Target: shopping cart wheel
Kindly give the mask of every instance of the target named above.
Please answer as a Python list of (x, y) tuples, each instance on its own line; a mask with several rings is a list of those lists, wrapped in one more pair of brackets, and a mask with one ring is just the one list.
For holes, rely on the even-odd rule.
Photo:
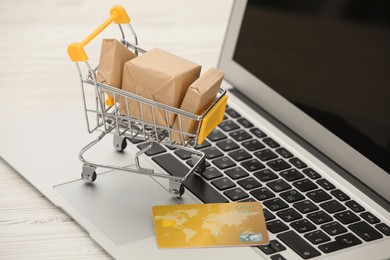
[(183, 184), (182, 184), (179, 189), (179, 196), (181, 197), (184, 193), (185, 192), (185, 188)]
[(81, 177), (84, 181), (86, 183), (92, 183), (96, 180), (97, 176), (96, 171), (95, 172), (96, 168), (95, 167), (88, 165), (83, 165), (82, 174), (81, 172)]
[(175, 181), (171, 180), (169, 184), (169, 192), (175, 197), (180, 197), (184, 194), (185, 190), (185, 189), (184, 185)]
[(120, 152), (124, 150), (127, 146), (126, 138), (124, 137), (122, 137), (114, 135), (113, 141), (113, 145), (115, 149), (116, 150)]

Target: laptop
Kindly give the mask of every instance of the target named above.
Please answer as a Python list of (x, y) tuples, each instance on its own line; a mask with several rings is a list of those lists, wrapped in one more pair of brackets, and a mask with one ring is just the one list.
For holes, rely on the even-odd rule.
[[(233, 5), (218, 67), (224, 71), (229, 100), (224, 119), (220, 124), (197, 149), (206, 154), (206, 168), (194, 173), (184, 182), (185, 192), (180, 199), (169, 194), (169, 182), (165, 179), (96, 167), (97, 179), (90, 185), (81, 179), (82, 164), (77, 156), (80, 148), (99, 136), (85, 132), (85, 119), (77, 109), (43, 115), (32, 120), (29, 135), (25, 134), (25, 124), (3, 126), (0, 138), (0, 155), (45, 196), (75, 219), (109, 254), (118, 259), (201, 259), (339, 259), (390, 259), (390, 216), (389, 211), (390, 185), (390, 94), (386, 74), (389, 69), (389, 11), (387, 3), (367, 1), (352, 2), (320, 1), (272, 1), (236, 0)], [(256, 201), (262, 203), (271, 244), (257, 247), (238, 247), (158, 250), (154, 234), (151, 207), (155, 205), (227, 202)], [(172, 175), (189, 169), (191, 155), (186, 151), (161, 145), (156, 145), (140, 158), (140, 163), (146, 168)], [(113, 140), (109, 134), (84, 156), (89, 160), (103, 164), (126, 165), (145, 144), (141, 140), (126, 140), (127, 148), (119, 153), (112, 146)]]

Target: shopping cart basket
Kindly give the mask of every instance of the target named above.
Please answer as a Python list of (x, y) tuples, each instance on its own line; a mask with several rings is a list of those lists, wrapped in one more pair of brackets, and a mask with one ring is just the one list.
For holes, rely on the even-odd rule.
[[(113, 87), (96, 81), (97, 68), (92, 68), (88, 61), (88, 57), (84, 49), (86, 45), (108, 26), (113, 22), (119, 25), (122, 38), (121, 43), (128, 48), (133, 50), (137, 56), (146, 51), (139, 47), (136, 33), (130, 24), (130, 20), (124, 8), (118, 5), (111, 8), (110, 17), (80, 43), (75, 42), (69, 45), (68, 53), (72, 61), (75, 62), (80, 79), (87, 127), (89, 133), (100, 132), (99, 136), (80, 150), (79, 157), (83, 163), (81, 177), (87, 183), (93, 183), (97, 176), (96, 171), (97, 167), (120, 170), (169, 179), (169, 192), (176, 197), (180, 197), (184, 192), (183, 182), (188, 178), (190, 174), (204, 170), (205, 166), (205, 154), (201, 151), (195, 149), (196, 145), (201, 144), (207, 136), (223, 119), (227, 99), (226, 90), (220, 88), (215, 100), (202, 115), (196, 115)], [(152, 169), (143, 168), (139, 162), (139, 157), (153, 147), (157, 143), (185, 150), (191, 153), (192, 168), (186, 173), (178, 173), (172, 175), (156, 172)], [(126, 139), (139, 140), (145, 140), (145, 147), (135, 154), (134, 163), (128, 166), (117, 166), (101, 164), (88, 161), (84, 157), (84, 153), (101, 141), (106, 134), (114, 135), (113, 141), (115, 150), (122, 151), (127, 147)], [(179, 127), (174, 128), (168, 124), (165, 126), (156, 124), (156, 110), (160, 115), (165, 115), (165, 122), (169, 122), (173, 115), (179, 123)], [(184, 132), (181, 125), (184, 119), (196, 121), (197, 126), (195, 132)], [(129, 103), (139, 102), (140, 116), (132, 118)], [(126, 23), (134, 39), (134, 43), (127, 42), (122, 26)], [(152, 112), (152, 120), (144, 120), (144, 113), (145, 107)], [(93, 93), (92, 104), (87, 101), (87, 96)], [(181, 139), (178, 143), (172, 137), (173, 133)], [(81, 68), (80, 63), (85, 63), (85, 68)], [(122, 100), (121, 105), (118, 103)]]

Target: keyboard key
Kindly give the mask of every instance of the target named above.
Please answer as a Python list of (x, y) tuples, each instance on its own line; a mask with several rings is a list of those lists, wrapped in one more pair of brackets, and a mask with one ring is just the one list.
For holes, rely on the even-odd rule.
[(195, 149), (201, 149), (211, 146), (211, 144), (206, 140), (204, 140), (201, 144), (197, 144), (195, 147)]
[(366, 222), (362, 221), (354, 224), (349, 225), (348, 227), (361, 238), (366, 241), (370, 241), (382, 238), (383, 236), (377, 231), (368, 224)]
[(266, 222), (267, 229), (273, 234), (281, 232), (289, 229), (289, 227), (281, 221), (279, 220), (276, 220), (272, 221)]
[(219, 124), (219, 127), (226, 132), (227, 132), (238, 129), (239, 128), (240, 128), (237, 124), (230, 120), (226, 120)]
[(291, 203), (301, 200), (305, 198), (302, 194), (297, 191), (298, 190), (292, 189), (294, 190), (291, 190), (280, 193), (280, 196), (288, 202)]
[(254, 151), (256, 150), (265, 148), (265, 146), (259, 141), (255, 139), (251, 139), (253, 140), (250, 140), (242, 142), (242, 144), (246, 149), (250, 151)]
[(271, 148), (275, 148), (280, 146), (279, 143), (278, 143), (274, 140), (271, 138), (270, 137), (262, 139), (263, 142)]
[(205, 179), (210, 180), (220, 177), (222, 177), (223, 176), (221, 172), (217, 169), (214, 167), (209, 167), (207, 168), (206, 168), (204, 172), (201, 173), (201, 174)]
[[(184, 186), (204, 203), (224, 203), (229, 201), (222, 195), (196, 174), (190, 174), (187, 180), (183, 182)], [(188, 173), (189, 169), (171, 154), (167, 153), (165, 154), (156, 156), (151, 159), (162, 167), (167, 173), (171, 175), (184, 177)]]
[(296, 211), (296, 210), (292, 208), (287, 208), (289, 209), (282, 210), (277, 213), (277, 214), (280, 218), (286, 222), (290, 222), (295, 220), (303, 218), (302, 217), (302, 215)]
[(302, 172), (308, 176), (309, 178), (313, 179), (317, 179), (321, 178), (321, 175), (317, 173), (317, 172), (310, 168), (306, 168), (308, 169), (304, 169)]
[(243, 149), (239, 149), (229, 153), (229, 157), (230, 156), (236, 161), (241, 161), (249, 159), (252, 157), (250, 154)]
[(173, 146), (169, 145), (165, 145), (166, 149), (167, 147), (168, 149), (173, 151), (177, 149), (177, 147), (176, 147), (172, 145)]
[(305, 234), (304, 237), (308, 239), (311, 243), (316, 244), (314, 245), (329, 241), (330, 239), (331, 238), (327, 235), (321, 230), (315, 230), (315, 231)]
[(217, 129), (214, 130), (209, 134), (207, 138), (211, 141), (215, 142), (226, 138), (228, 137), (226, 135), (222, 133), (223, 132)]
[(269, 245), (272, 249), (274, 249), (275, 252), (279, 252), (287, 249), (286, 248), (286, 247), (281, 244), (278, 240), (270, 240)]
[(239, 148), (239, 147), (233, 140), (229, 139), (221, 141), (215, 144), (224, 151), (229, 151)]
[(335, 214), (334, 213), (334, 217), (342, 223), (345, 224), (349, 224), (360, 220), (360, 218), (351, 211), (349, 210), (346, 211)]
[[(200, 174), (205, 171), (206, 168), (210, 166), (210, 163), (208, 161), (204, 161), (203, 163), (198, 164), (198, 166), (193, 170), (197, 173)], [(187, 160), (186, 162), (192, 169), (194, 164), (193, 164), (192, 160)]]
[(186, 166), (173, 155), (169, 153), (166, 153), (161, 155), (155, 156), (151, 159), (154, 161), (161, 167), (169, 174), (174, 176), (183, 177), (189, 173), (190, 169)]
[(261, 185), (255, 178), (251, 177), (244, 179), (237, 182), (238, 184), (246, 190), (248, 190), (260, 187)]
[(293, 158), (289, 159), (289, 162), (295, 166), (295, 167), (299, 169), (305, 168), (308, 166), (305, 163), (298, 158)]
[(305, 200), (303, 201), (297, 202), (292, 205), (302, 213), (306, 214), (319, 209), (317, 206), (310, 201), (309, 200)]
[(343, 249), (357, 245), (362, 243), (357, 237), (350, 233), (342, 235), (341, 235), (335, 238), (335, 241), (320, 245), (319, 248), (322, 252), (327, 253), (329, 253)]
[(255, 198), (261, 201), (269, 198), (275, 197), (275, 194), (268, 189), (269, 188), (263, 187), (258, 189), (257, 189), (250, 192)]
[(219, 124), (219, 126), (223, 131), (228, 132), (241, 128), (238, 125), (231, 120), (226, 120), (224, 121), (223, 122)]
[(278, 157), (275, 153), (268, 149), (265, 149), (258, 151), (253, 154), (260, 159), (262, 161), (266, 161), (277, 158)]
[(223, 177), (223, 178), (218, 179), (211, 182), (212, 184), (220, 190), (225, 190), (236, 186), (234, 182), (233, 182), (229, 179), (227, 177)]
[(291, 167), (289, 164), (282, 159), (278, 159), (271, 161), (266, 164), (273, 169), (275, 171), (281, 171)]
[(305, 240), (294, 231), (291, 230), (281, 234), (277, 235), (277, 237), (294, 251), (301, 257), (304, 259), (309, 259), (320, 255), (322, 254), (318, 251)]
[(244, 191), (240, 188), (236, 188), (229, 190), (224, 192), (224, 193), (227, 197), (233, 201), (235, 201), (243, 199), (249, 197), (249, 195)]
[(196, 174), (191, 174), (186, 181), (182, 182), (187, 190), (188, 190), (201, 200), (202, 202), (207, 203), (225, 203), (229, 201), (224, 197), (224, 196), (219, 193), (211, 186)]
[(202, 152), (204, 152), (207, 159), (211, 159), (210, 160), (221, 156), (224, 154), (216, 147), (208, 147), (210, 148), (203, 149)]
[(276, 152), (281, 156), (284, 158), (287, 158), (285, 159), (293, 157), (293, 154), (290, 152), (285, 148), (281, 147), (281, 148), (276, 149)]
[(268, 255), (274, 253), (275, 253), (274, 249), (271, 248), (270, 245), (261, 245), (256, 247), (259, 248), (264, 254)]
[(334, 213), (345, 209), (345, 207), (337, 201), (336, 200), (332, 200), (330, 201), (324, 202), (319, 205), (329, 213)]
[(231, 108), (227, 108), (225, 111), (227, 114), (233, 118), (237, 118), (242, 116), (235, 110)]
[(321, 228), (325, 231), (330, 235), (334, 236), (342, 233), (347, 232), (347, 229), (339, 223), (335, 221), (335, 222), (328, 223), (321, 226)]
[(264, 208), (263, 209), (263, 214), (266, 222), (267, 221), (275, 218), (275, 215), (271, 213), (268, 209)]
[(249, 131), (258, 138), (261, 138), (266, 137), (266, 134), (259, 129), (258, 128), (254, 128)]
[(244, 130), (240, 130), (232, 132), (229, 135), (235, 140), (239, 142), (242, 141), (243, 141), (252, 137), (251, 135)]
[[(166, 152), (166, 148), (165, 150), (160, 144), (156, 143), (150, 149), (145, 152), (145, 154), (149, 156), (153, 156), (158, 154)], [(137, 146), (140, 150), (142, 149), (150, 144), (149, 142), (145, 142), (147, 143), (143, 143)]]
[(181, 159), (186, 160), (191, 158), (191, 154), (194, 154), (189, 151), (184, 150), (180, 149), (177, 149), (174, 153), (181, 158)]
[(361, 213), (360, 216), (365, 219), (365, 220), (371, 224), (375, 224), (380, 222), (380, 220), (374, 215), (369, 212), (363, 212), (365, 213)]
[(355, 201), (353, 200), (349, 201), (344, 204), (347, 206), (355, 212), (360, 212), (365, 211), (365, 208), (363, 207)]
[(291, 187), (288, 183), (281, 179), (278, 179), (267, 183), (266, 185), (272, 189), (272, 190), (276, 192), (280, 192), (291, 188)]
[(250, 175), (245, 171), (245, 170), (240, 167), (236, 167), (225, 171), (226, 174), (234, 180), (237, 179), (245, 177)]
[(375, 227), (385, 235), (388, 236), (390, 236), (390, 227), (384, 223), (379, 223), (381, 224), (377, 224)]
[[(194, 163), (193, 165), (192, 160), (187, 160), (186, 162), (191, 168), (194, 167)], [(209, 167), (210, 165), (211, 164), (207, 161), (204, 162), (206, 167)], [(196, 167), (195, 171), (201, 173), (200, 169), (197, 168), (200, 166)]]
[(142, 139), (132, 138), (127, 138), (131, 143), (135, 144), (145, 141), (145, 140), (141, 138)]
[(229, 158), (225, 156), (217, 159), (215, 159), (211, 162), (214, 164), (220, 169), (225, 169), (231, 167), (236, 166), (236, 163)]
[(317, 188), (319, 187), (310, 180), (308, 179), (302, 179), (304, 180), (300, 180), (293, 183), (293, 185), (301, 191), (304, 192), (312, 190)]
[(332, 198), (330, 195), (323, 190), (322, 189), (318, 189), (320, 190), (311, 191), (306, 194), (307, 196), (315, 202), (320, 202), (328, 200)]
[(256, 202), (258, 201), (254, 199), (250, 197), (239, 201), (237, 202)]
[(237, 119), (237, 122), (243, 126), (243, 127), (248, 128), (253, 127), (253, 124), (248, 120), (244, 118), (239, 118), (241, 119)]
[(324, 223), (329, 222), (333, 220), (333, 218), (325, 212), (321, 210), (322, 211), (315, 212), (307, 215), (308, 218), (314, 222), (314, 223), (319, 225)]
[(295, 169), (291, 169), (284, 171), (280, 172), (280, 174), (282, 177), (288, 181), (294, 181), (299, 179), (304, 178), (304, 175), (300, 173), (300, 172)]
[(256, 159), (251, 159), (251, 160), (241, 163), (242, 166), (249, 171), (256, 171), (265, 168), (265, 166)]
[(301, 219), (301, 220), (296, 221), (290, 224), (290, 226), (294, 228), (294, 229), (300, 233), (303, 233), (316, 229), (316, 226), (309, 221), (310, 220), (305, 219)]
[(275, 179), (279, 178), (278, 177), (275, 173), (268, 169), (265, 169), (254, 173), (254, 176), (258, 178), (260, 181), (265, 182)]
[(331, 191), (330, 193), (337, 199), (341, 201), (345, 201), (350, 199), (351, 198), (342, 191), (338, 189), (335, 190)]
[(272, 260), (287, 260), (287, 259), (283, 257), (283, 256), (279, 254), (274, 254), (276, 255), (273, 255), (269, 258)]
[(263, 205), (267, 206), (271, 211), (277, 211), (288, 207), (288, 206), (284, 201), (279, 198), (274, 198), (263, 202)]
[(326, 190), (331, 190), (335, 188), (335, 186), (327, 180), (325, 179), (319, 179), (318, 181), (317, 179), (317, 184), (318, 184)]

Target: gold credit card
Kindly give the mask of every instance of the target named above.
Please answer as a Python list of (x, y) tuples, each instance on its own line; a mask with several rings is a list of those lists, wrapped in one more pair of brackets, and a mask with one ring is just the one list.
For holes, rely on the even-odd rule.
[(179, 248), (202, 247), (233, 246), (247, 246), (268, 244), (269, 240), (261, 204), (258, 202), (242, 202), (238, 203), (193, 204), (157, 206), (152, 207), (153, 213), (155, 230), (157, 242), (159, 248)]

